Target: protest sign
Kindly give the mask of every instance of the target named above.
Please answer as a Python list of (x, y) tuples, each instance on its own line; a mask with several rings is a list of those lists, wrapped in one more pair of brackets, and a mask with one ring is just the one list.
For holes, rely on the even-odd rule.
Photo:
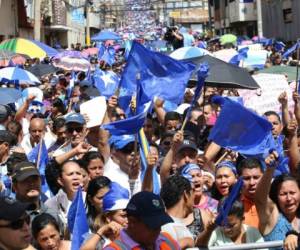
[(253, 76), (253, 77), (261, 88), (256, 90), (239, 90), (240, 96), (244, 97), (243, 98), (245, 107), (249, 108), (261, 115), (265, 112), (272, 110), (278, 113), (281, 113), (280, 103), (278, 102), (278, 98), (281, 93), (285, 91), (287, 92), (289, 109), (292, 113), (293, 111), (292, 89), (289, 86), (286, 77), (282, 75), (274, 74), (258, 74)]
[(81, 104), (80, 107), (80, 112), (87, 120), (87, 128), (91, 128), (92, 127), (101, 125), (107, 108), (105, 96), (100, 96), (88, 101)]

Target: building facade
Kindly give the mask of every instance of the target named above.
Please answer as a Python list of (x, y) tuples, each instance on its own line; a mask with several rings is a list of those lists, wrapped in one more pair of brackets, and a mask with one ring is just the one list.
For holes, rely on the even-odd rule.
[(262, 1), (262, 12), (263, 28), (263, 32), (264, 36), (270, 38), (272, 37), (284, 40), (285, 41), (295, 41), (300, 38), (300, 15), (299, 17), (300, 9), (300, 1), (296, 0), (269, 0), (267, 1)]

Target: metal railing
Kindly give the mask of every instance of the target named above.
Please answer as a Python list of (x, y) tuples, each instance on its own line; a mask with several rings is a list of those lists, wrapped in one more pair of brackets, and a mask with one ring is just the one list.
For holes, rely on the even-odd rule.
[(277, 248), (282, 248), (283, 244), (283, 241), (279, 241), (271, 241), (254, 243), (236, 244), (220, 246), (204, 248), (188, 248), (188, 250), (230, 250), (245, 250), (258, 249)]

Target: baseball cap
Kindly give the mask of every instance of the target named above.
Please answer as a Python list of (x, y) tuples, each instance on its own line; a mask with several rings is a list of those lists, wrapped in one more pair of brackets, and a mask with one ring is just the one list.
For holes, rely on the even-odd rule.
[(130, 143), (135, 141), (135, 137), (132, 135), (122, 135), (120, 136), (112, 135), (109, 140), (109, 144), (115, 148), (116, 149), (121, 149), (123, 148)]
[(6, 130), (0, 130), (0, 142), (6, 142), (10, 145), (12, 145), (16, 138), (15, 137), (13, 134)]
[(30, 162), (22, 162), (17, 164), (16, 163), (12, 176), (13, 181), (22, 181), (31, 176), (40, 176), (40, 174), (38, 170), (34, 164)]
[(26, 210), (30, 210), (31, 209), (33, 205), (29, 203), (24, 203), (13, 199), (9, 197), (0, 197), (0, 219), (6, 220), (9, 221), (14, 221), (21, 217), (25, 212)]
[(137, 217), (141, 219), (149, 228), (154, 229), (159, 229), (162, 225), (173, 222), (173, 219), (166, 213), (164, 204), (161, 198), (157, 195), (151, 192), (146, 191), (142, 191), (132, 196), (126, 208), (127, 215)]
[(178, 152), (184, 149), (185, 149), (189, 148), (194, 150), (198, 152), (197, 146), (196, 145), (193, 141), (185, 139), (184, 139), (182, 143), (179, 147), (177, 151)]
[(0, 105), (0, 122), (1, 122), (5, 121), (8, 117), (10, 113), (9, 112), (8, 108), (4, 105)]
[(79, 113), (72, 113), (68, 114), (66, 117), (65, 115), (66, 124), (71, 123), (78, 123), (82, 125), (84, 125), (85, 124), (85, 120), (83, 116), (84, 115), (82, 115)]

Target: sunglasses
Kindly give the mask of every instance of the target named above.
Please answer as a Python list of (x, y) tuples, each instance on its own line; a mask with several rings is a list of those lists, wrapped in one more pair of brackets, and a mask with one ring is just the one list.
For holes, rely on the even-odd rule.
[(67, 131), (72, 134), (75, 130), (78, 134), (79, 133), (82, 132), (83, 128), (84, 127), (69, 127), (68, 126)]
[[(126, 154), (132, 154), (130, 153), (134, 152), (134, 143), (131, 143), (129, 144), (123, 148), (119, 150), (123, 153)], [(137, 152), (139, 151), (139, 147), (137, 147)]]
[(24, 221), (28, 226), (30, 223), (30, 217), (31, 216), (27, 215), (23, 218), (21, 218), (17, 220), (13, 221), (10, 223), (6, 225), (0, 225), (0, 228), (9, 228), (13, 230), (18, 230), (22, 228), (23, 228), (24, 224)]

